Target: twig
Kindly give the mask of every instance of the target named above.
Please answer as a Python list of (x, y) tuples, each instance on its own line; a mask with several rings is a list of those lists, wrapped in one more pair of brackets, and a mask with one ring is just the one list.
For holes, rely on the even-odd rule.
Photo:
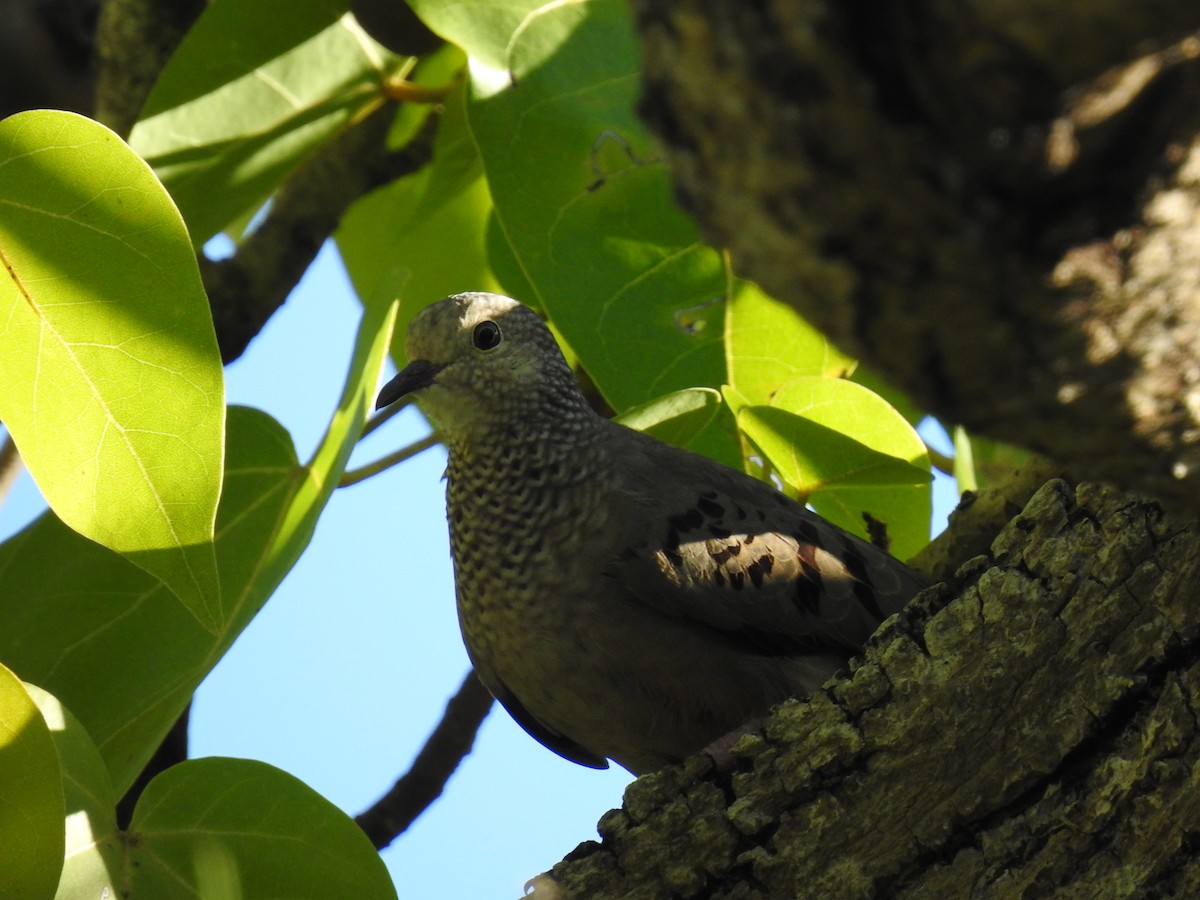
[(338, 483), (338, 488), (350, 486), (375, 475), (418, 454), (440, 442), (441, 438), (437, 432), (433, 432), (425, 437), (399, 450), (385, 456), (374, 462), (344, 473)]
[(10, 434), (5, 433), (0, 444), (0, 505), (5, 500), (20, 471), (22, 461)]
[(410, 395), (378, 412), (368, 420), (359, 439), (361, 440), (365, 438), (382, 425), (388, 421), (402, 410), (408, 406), (412, 399)]
[(448, 779), (472, 748), (476, 732), (492, 705), (492, 698), (473, 672), (468, 673), (455, 696), (449, 702), (443, 717), (414, 761), (408, 772), (399, 779), (388, 793), (367, 810), (356, 817), (356, 821), (377, 849), (385, 848), (416, 819), (441, 793)]
[(944, 474), (953, 477), (955, 462), (954, 458), (948, 455), (942, 453), (926, 443), (926, 449), (933, 467)]

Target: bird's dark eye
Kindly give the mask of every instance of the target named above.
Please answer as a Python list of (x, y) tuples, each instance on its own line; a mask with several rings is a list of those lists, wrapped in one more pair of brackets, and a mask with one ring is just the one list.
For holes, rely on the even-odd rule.
[(474, 346), (479, 350), (486, 351), (493, 349), (501, 343), (502, 335), (499, 327), (494, 321), (486, 320), (475, 325), (472, 338)]

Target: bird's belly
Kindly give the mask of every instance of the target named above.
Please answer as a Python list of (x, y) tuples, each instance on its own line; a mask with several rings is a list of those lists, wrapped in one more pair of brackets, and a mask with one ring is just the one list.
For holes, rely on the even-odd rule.
[(473, 616), (460, 610), (465, 642), (485, 681), (493, 674), (537, 720), (596, 754), (611, 758), (637, 773), (651, 771), (699, 751), (729, 731), (765, 713), (774, 704), (820, 685), (840, 664), (840, 660), (809, 659), (805, 661), (752, 654), (708, 630), (622, 600), (600, 604), (590, 598), (576, 598), (567, 604), (558, 599), (550, 608), (570, 610), (570, 617), (526, 612), (519, 628), (506, 628), (489, 615)]

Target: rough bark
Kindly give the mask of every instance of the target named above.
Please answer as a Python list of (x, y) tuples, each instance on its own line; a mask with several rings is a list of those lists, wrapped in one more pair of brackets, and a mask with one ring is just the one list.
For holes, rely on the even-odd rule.
[(736, 748), (737, 770), (723, 775), (701, 758), (634, 782), (622, 807), (600, 821), (602, 842), (582, 845), (538, 885), (540, 891), (590, 898), (973, 897), (1200, 897), (1200, 858), (1195, 853), (1200, 827), (1200, 605), (1195, 602), (1200, 573), (1200, 530), (1169, 521), (1158, 504), (1101, 487), (1051, 480), (999, 534), (987, 554), (967, 562), (948, 585), (932, 588), (877, 634), (852, 672), (810, 699), (782, 705), (767, 721), (764, 734), (745, 738)]
[(667, 146), (680, 198), (715, 244), (730, 247), (737, 267), (948, 420), (1047, 454), (1082, 475), (1153, 492), (1170, 504), (1200, 510), (1200, 207), (1200, 13), (1193, 2), (996, 3), (967, 0), (872, 2), (702, 0), (636, 1), (645, 64), (643, 115)]

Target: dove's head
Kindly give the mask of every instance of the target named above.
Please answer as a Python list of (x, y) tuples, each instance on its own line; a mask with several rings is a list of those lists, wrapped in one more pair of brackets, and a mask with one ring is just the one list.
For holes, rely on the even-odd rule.
[(544, 414), (561, 419), (564, 413), (587, 406), (551, 332), (533, 311), (507, 296), (472, 291), (447, 297), (422, 310), (410, 323), (405, 347), (409, 362), (381, 391), (376, 405), (379, 409), (411, 394), (449, 438), (498, 425), (512, 424), (514, 417), (527, 418)]

